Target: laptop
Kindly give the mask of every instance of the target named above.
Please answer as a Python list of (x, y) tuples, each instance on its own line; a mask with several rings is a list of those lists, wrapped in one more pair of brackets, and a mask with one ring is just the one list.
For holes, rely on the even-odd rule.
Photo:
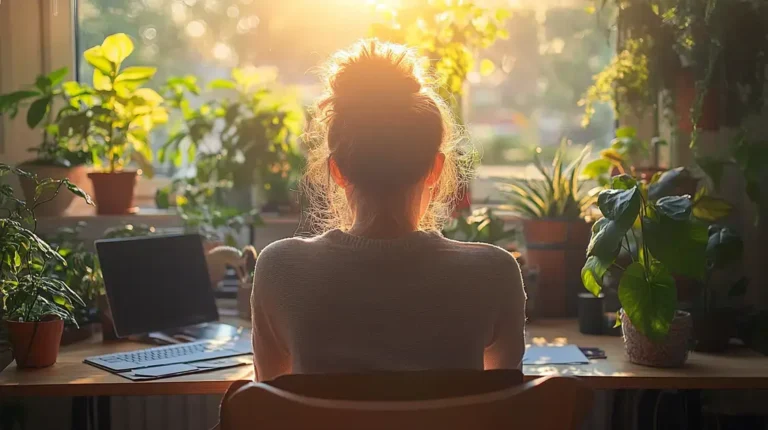
[(207, 268), (201, 236), (185, 234), (99, 240), (95, 242), (116, 334), (120, 337), (143, 335), (157, 342), (171, 345), (137, 351), (87, 358), (85, 362), (134, 379), (143, 379), (167, 376), (166, 371), (178, 374), (242, 364), (243, 360), (232, 359), (251, 353), (250, 330), (219, 323), (219, 316)]

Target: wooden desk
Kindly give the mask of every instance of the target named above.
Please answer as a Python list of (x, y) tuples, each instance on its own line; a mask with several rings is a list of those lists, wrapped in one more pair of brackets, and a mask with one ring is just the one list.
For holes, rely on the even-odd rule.
[[(590, 365), (525, 366), (524, 371), (528, 380), (545, 375), (575, 375), (583, 378), (592, 387), (598, 389), (768, 389), (768, 358), (744, 349), (735, 351), (727, 355), (692, 354), (685, 368), (679, 369), (656, 369), (630, 364), (625, 357), (622, 339), (617, 337), (583, 335), (579, 333), (575, 321), (565, 320), (538, 321), (529, 326), (529, 341), (567, 342), (586, 347), (600, 347), (607, 352), (608, 360), (593, 360)], [(37, 370), (17, 370), (14, 363), (0, 373), (0, 396), (89, 396), (136, 395), (223, 394), (233, 380), (252, 380), (253, 370), (251, 365), (212, 372), (195, 374), (154, 381), (134, 382), (82, 363), (84, 357), (148, 347), (143, 344), (123, 342), (105, 344), (96, 338), (63, 348), (56, 364), (49, 368)]]

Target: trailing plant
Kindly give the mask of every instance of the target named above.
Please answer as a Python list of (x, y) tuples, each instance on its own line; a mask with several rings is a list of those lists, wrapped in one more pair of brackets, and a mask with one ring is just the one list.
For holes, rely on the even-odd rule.
[(585, 147), (577, 158), (568, 166), (564, 168), (564, 159), (567, 146), (564, 140), (552, 161), (551, 169), (545, 168), (537, 154), (534, 155), (534, 163), (538, 172), (542, 175), (543, 179), (518, 179), (499, 186), (501, 190), (506, 192), (509, 198), (511, 209), (526, 217), (536, 219), (544, 218), (583, 219), (591, 206), (595, 203), (597, 193), (600, 189), (595, 188), (585, 192), (583, 189), (586, 184), (580, 177), (582, 163), (591, 150), (589, 146)]
[(194, 76), (176, 77), (169, 79), (164, 88), (171, 107), (180, 112), (182, 120), (177, 129), (159, 151), (158, 158), (160, 162), (170, 161), (177, 166), (182, 165), (185, 155), (187, 163), (194, 165), (196, 171), (194, 184), (201, 185), (206, 183), (215, 184), (225, 181), (231, 182), (236, 190), (242, 190), (258, 183), (268, 192), (273, 189), (282, 189), (283, 181), (298, 177), (303, 158), (298, 147), (298, 138), (302, 131), (303, 112), (294, 93), (277, 86), (275, 73), (270, 69), (232, 69), (231, 78), (214, 80), (208, 83), (207, 90), (222, 95), (204, 102), (194, 109), (190, 97), (200, 96), (202, 92)]
[[(490, 47), (498, 40), (510, 37), (504, 26), (511, 13), (507, 8), (492, 9), (481, 6), (472, 1), (432, 0), (416, 0), (396, 11), (386, 11), (381, 22), (373, 25), (371, 29), (372, 35), (382, 40), (411, 46), (419, 50), (420, 54), (429, 59), (430, 69), (439, 81), (440, 95), (452, 108), (457, 118), (462, 119), (461, 111), (464, 87), (468, 74), (477, 68), (476, 52)], [(486, 75), (491, 74), (495, 67), (491, 60), (485, 58), (479, 62), (480, 73)]]
[[(50, 269), (57, 265), (66, 265), (66, 259), (35, 233), (37, 225), (35, 209), (53, 199), (61, 191), (70, 192), (85, 199), (87, 203), (93, 205), (91, 198), (79, 188), (65, 179), (60, 180), (48, 179), (39, 180), (36, 176), (20, 169), (4, 164), (0, 164), (0, 177), (13, 174), (35, 181), (36, 185), (35, 198), (31, 201), (24, 201), (16, 198), (10, 185), (0, 185), (0, 206), (3, 216), (0, 220), (0, 290), (3, 296), (4, 319), (25, 322), (40, 321), (51, 316), (55, 316), (67, 322), (77, 324), (73, 312), (77, 306), (84, 306), (83, 300), (64, 281), (50, 275)], [(52, 197), (41, 198), (44, 192), (54, 189)]]
[(85, 163), (89, 159), (87, 151), (78, 141), (73, 141), (66, 136), (59, 133), (58, 123), (70, 110), (65, 108), (57, 110), (57, 103), (68, 104), (70, 94), (61, 86), (68, 72), (68, 68), (60, 68), (46, 75), (38, 75), (33, 84), (22, 90), (0, 95), (0, 116), (6, 115), (11, 119), (15, 119), (21, 108), (27, 108), (26, 123), (30, 129), (39, 129), (41, 133), (41, 142), (29, 151), (36, 153), (35, 163), (65, 167), (69, 167)]
[(496, 215), (491, 208), (485, 207), (473, 211), (470, 213), (463, 213), (453, 219), (449, 225), (443, 231), (443, 235), (447, 238), (465, 242), (478, 242), (492, 244), (496, 244), (516, 239), (518, 235), (518, 231), (513, 228), (507, 230), (504, 220)]
[[(703, 280), (706, 271), (707, 226), (696, 221), (692, 216), (693, 206), (690, 196), (668, 196), (655, 201), (648, 199), (648, 185), (627, 175), (612, 177), (611, 188), (600, 192), (597, 205), (604, 217), (596, 222), (592, 229), (592, 236), (587, 250), (588, 258), (582, 272), (582, 280), (586, 289), (598, 296), (603, 286), (603, 278), (609, 270), (619, 271), (618, 296), (624, 311), (638, 331), (653, 340), (661, 340), (668, 332), (678, 306), (674, 275)], [(626, 268), (619, 265), (619, 253), (624, 253), (631, 262)]]
[(70, 106), (73, 113), (66, 116), (60, 125), (63, 133), (83, 136), (87, 141), (95, 164), (105, 163), (104, 170), (108, 173), (118, 172), (131, 162), (136, 162), (147, 177), (153, 174), (152, 160), (153, 155), (150, 143), (150, 135), (155, 126), (168, 122), (168, 113), (163, 105), (164, 99), (155, 90), (143, 87), (156, 73), (156, 68), (147, 66), (121, 67), (134, 50), (134, 44), (126, 34), (120, 33), (106, 37), (102, 44), (86, 50), (83, 55), (87, 63), (93, 67), (92, 85), (74, 82), (65, 83), (65, 89), (76, 96), (72, 97)]

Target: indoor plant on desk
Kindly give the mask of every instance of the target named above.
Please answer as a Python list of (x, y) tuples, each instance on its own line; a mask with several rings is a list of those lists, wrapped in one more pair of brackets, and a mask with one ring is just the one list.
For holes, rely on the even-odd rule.
[[(70, 192), (83, 198), (90, 204), (90, 198), (80, 189), (66, 180), (45, 179), (37, 183), (36, 199), (25, 201), (17, 199), (9, 185), (0, 185), (0, 205), (3, 216), (0, 220), (0, 290), (3, 296), (4, 316), (18, 367), (44, 367), (52, 365), (56, 360), (65, 321), (76, 324), (73, 312), (76, 306), (85, 306), (79, 296), (71, 290), (66, 283), (47, 274), (48, 266), (65, 263), (64, 258), (35, 234), (37, 223), (34, 211), (47, 201), (39, 198), (46, 189), (55, 189), (54, 195), (61, 191)], [(32, 174), (0, 163), (0, 177), (10, 173), (36, 180)]]
[[(13, 120), (22, 107), (27, 107), (26, 122), (29, 129), (39, 129), (41, 139), (38, 145), (29, 150), (37, 154), (34, 159), (25, 162), (19, 166), (25, 171), (33, 174), (40, 178), (66, 179), (80, 187), (84, 186), (87, 174), (85, 164), (89, 159), (89, 155), (85, 148), (81, 139), (71, 139), (65, 134), (59, 132), (58, 122), (73, 110), (68, 105), (70, 93), (62, 83), (68, 72), (68, 68), (62, 68), (45, 75), (39, 75), (29, 88), (5, 94), (0, 96), (0, 116), (6, 115)], [(61, 215), (73, 201), (74, 195), (70, 193), (61, 193), (47, 204), (38, 208), (38, 215), (51, 216)], [(23, 176), (19, 178), (26, 200), (34, 200), (36, 182)], [(47, 189), (41, 199), (48, 200), (53, 189)], [(58, 102), (66, 106), (56, 112)]]
[(612, 177), (610, 189), (602, 191), (598, 198), (598, 206), (604, 217), (593, 225), (591, 239), (587, 249), (588, 259), (582, 270), (582, 281), (587, 290), (598, 296), (601, 291), (604, 277), (609, 270), (618, 272), (619, 278), (618, 295), (622, 308), (620, 319), (623, 328), (626, 350), (630, 361), (639, 364), (663, 367), (682, 366), (686, 359), (691, 338), (692, 323), (690, 313), (678, 311), (676, 286), (673, 274), (699, 279), (704, 277), (708, 227), (695, 221), (692, 216), (692, 204), (690, 196), (670, 196), (654, 201), (648, 200), (647, 185), (626, 175)]
[(576, 279), (585, 259), (583, 250), (589, 240), (590, 225), (585, 219), (588, 210), (594, 203), (598, 189), (582, 192), (585, 183), (580, 180), (581, 165), (590, 150), (587, 146), (567, 168), (563, 164), (567, 146), (564, 142), (556, 153), (551, 169), (544, 168), (537, 154), (534, 162), (543, 179), (518, 180), (499, 186), (510, 195), (511, 209), (523, 217), (524, 233), (527, 249), (527, 264), (539, 268), (537, 307), (537, 315), (544, 317), (564, 317), (575, 312), (577, 294), (580, 289), (578, 282), (570, 283), (570, 279)]
[[(84, 58), (94, 69), (92, 87), (84, 84), (70, 83), (73, 87), (78, 86), (81, 96), (75, 101), (80, 110), (77, 114), (68, 116), (66, 126), (86, 136), (95, 161), (104, 162), (103, 171), (92, 172), (88, 175), (93, 183), (98, 214), (124, 214), (132, 212), (134, 191), (138, 174), (152, 175), (152, 151), (149, 142), (150, 134), (155, 125), (167, 122), (168, 116), (166, 109), (162, 106), (164, 99), (154, 90), (141, 87), (154, 76), (156, 69), (152, 67), (120, 67), (133, 51), (135, 45), (127, 35), (119, 33), (107, 37), (101, 45), (90, 48), (84, 52)], [(141, 170), (127, 170), (126, 166), (132, 161), (139, 165)]]

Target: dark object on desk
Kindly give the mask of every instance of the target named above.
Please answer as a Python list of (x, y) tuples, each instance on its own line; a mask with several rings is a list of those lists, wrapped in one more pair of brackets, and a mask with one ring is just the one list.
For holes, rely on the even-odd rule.
[(607, 359), (607, 355), (606, 355), (605, 351), (599, 348), (587, 347), (580, 347), (580, 349), (585, 356), (589, 359)]
[(584, 334), (595, 335), (599, 335), (603, 334), (604, 325), (603, 306), (603, 301), (604, 295), (595, 296), (591, 293), (578, 293), (578, 319), (580, 332)]
[[(223, 430), (237, 430), (253, 428), (253, 418), (257, 416), (261, 427), (279, 429), (317, 428), (317, 423), (322, 423), (322, 428), (379, 430), (396, 428), (402, 430), (439, 428), (444, 430), (461, 429), (486, 430), (507, 429), (513, 421), (516, 428), (534, 428), (544, 430), (561, 430), (581, 428), (582, 421), (592, 408), (592, 392), (579, 379), (566, 377), (546, 377), (524, 384), (486, 390), (469, 390), (465, 393), (456, 388), (469, 383), (451, 383), (451, 372), (444, 372), (444, 386), (449, 387), (450, 393), (438, 393), (425, 399), (409, 399), (408, 390), (424, 383), (420, 372), (404, 372), (402, 376), (380, 373), (378, 381), (369, 382), (362, 390), (351, 390), (341, 395), (342, 399), (328, 398), (339, 394), (334, 388), (329, 396), (310, 396), (274, 387), (279, 380), (269, 384), (240, 381), (233, 383), (222, 401), (219, 428)], [(554, 402), (560, 405), (545, 414), (530, 414), (531, 409)], [(385, 387), (382, 391), (395, 395), (395, 401), (390, 394), (383, 399), (371, 398), (372, 386)], [(334, 386), (334, 378), (346, 378), (342, 375), (327, 375), (326, 386)], [(392, 390), (391, 379), (399, 380), (401, 386)], [(478, 377), (482, 377), (482, 372), (478, 370)]]

